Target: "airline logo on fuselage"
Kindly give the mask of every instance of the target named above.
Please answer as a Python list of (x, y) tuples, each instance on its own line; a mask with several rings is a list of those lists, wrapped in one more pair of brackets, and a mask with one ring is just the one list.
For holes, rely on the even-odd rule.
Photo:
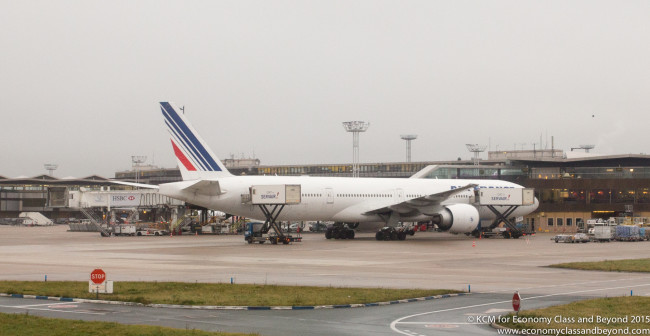
[(268, 193), (260, 195), (261, 197), (261, 199), (278, 199), (280, 194), (280, 192), (276, 192), (268, 191), (266, 192)]
[(504, 196), (500, 195), (491, 197), (492, 200), (495, 201), (508, 201), (510, 198), (510, 194), (506, 195), (508, 196)]

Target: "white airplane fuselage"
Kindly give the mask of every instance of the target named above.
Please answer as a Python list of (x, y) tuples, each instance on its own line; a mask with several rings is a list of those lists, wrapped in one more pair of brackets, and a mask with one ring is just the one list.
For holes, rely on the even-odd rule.
[[(278, 220), (285, 221), (329, 221), (358, 223), (383, 221), (381, 217), (375, 214), (363, 214), (369, 211), (424, 196), (440, 193), (472, 184), (477, 184), (479, 188), (524, 188), (511, 182), (499, 180), (424, 179), (381, 178), (311, 177), (307, 176), (230, 176), (217, 179), (221, 193), (212, 195), (185, 189), (198, 181), (187, 181), (164, 184), (160, 185), (160, 193), (175, 198), (194, 204), (239, 216), (257, 219), (264, 219), (264, 215), (258, 206), (243, 201), (242, 195), (249, 195), (251, 185), (275, 185), (286, 184), (301, 185), (301, 204), (287, 205), (279, 215)], [(475, 204), (474, 189), (467, 189), (424, 211), (424, 213), (436, 213), (445, 206), (455, 204)], [(538, 203), (535, 199), (535, 204), (518, 207), (511, 216), (515, 217), (529, 214), (537, 208)], [(481, 220), (491, 220), (497, 217), (486, 207), (476, 205)], [(431, 216), (420, 213), (414, 216), (401, 216), (400, 221), (423, 221), (432, 220)], [(500, 211), (505, 211), (506, 207), (495, 207)]]

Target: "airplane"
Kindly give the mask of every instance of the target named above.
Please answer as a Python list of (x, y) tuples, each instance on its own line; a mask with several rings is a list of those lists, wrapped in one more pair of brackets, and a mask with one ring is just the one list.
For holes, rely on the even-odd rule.
[[(330, 221), (336, 223), (337, 234), (342, 238), (354, 238), (353, 228), (365, 225), (376, 225), (377, 221), (388, 227), (395, 227), (401, 222), (434, 221), (439, 231), (468, 234), (476, 231), (481, 221), (494, 220), (497, 216), (486, 207), (477, 205), (475, 201), (475, 190), (482, 188), (524, 188), (514, 183), (500, 180), (474, 180), (452, 179), (324, 177), (304, 176), (236, 176), (231, 174), (175, 105), (169, 102), (161, 102), (160, 106), (182, 177), (183, 181), (163, 184), (156, 186), (161, 194), (210, 209), (224, 212), (231, 215), (257, 219), (266, 218), (261, 208), (252, 204), (248, 198), (252, 186), (271, 185), (301, 185), (301, 199), (299, 204), (286, 206), (282, 212), (277, 214), (277, 221)], [(534, 204), (521, 206), (511, 213), (512, 217), (524, 216), (537, 209), (539, 202), (535, 197)]]

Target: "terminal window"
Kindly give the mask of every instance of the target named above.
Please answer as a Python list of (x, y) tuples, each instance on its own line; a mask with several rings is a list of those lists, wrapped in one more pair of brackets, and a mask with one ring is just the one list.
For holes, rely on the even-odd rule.
[(548, 218), (547, 221), (548, 226), (554, 226), (554, 218)]
[(563, 219), (561, 218), (557, 218), (557, 226), (562, 226), (563, 224)]

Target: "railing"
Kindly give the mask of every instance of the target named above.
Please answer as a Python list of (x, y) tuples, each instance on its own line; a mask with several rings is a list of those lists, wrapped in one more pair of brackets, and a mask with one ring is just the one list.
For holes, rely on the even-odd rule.
[(102, 225), (101, 220), (97, 217), (95, 216), (93, 212), (88, 210), (87, 208), (83, 207), (79, 208), (80, 212), (88, 219), (89, 219), (92, 224), (96, 227), (101, 234), (102, 236), (107, 237), (111, 235), (111, 231), (110, 231)]

